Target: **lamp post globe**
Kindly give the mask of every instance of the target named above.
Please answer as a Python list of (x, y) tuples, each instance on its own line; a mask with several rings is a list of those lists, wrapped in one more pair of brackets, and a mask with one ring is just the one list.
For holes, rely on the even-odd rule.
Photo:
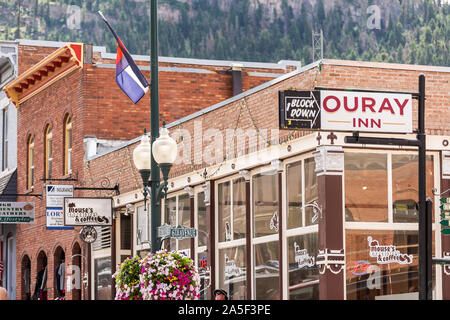
[(174, 139), (169, 136), (169, 132), (167, 128), (163, 127), (160, 131), (160, 136), (153, 142), (152, 149), (152, 153), (155, 160), (158, 164), (162, 165), (166, 164), (167, 165), (172, 165), (176, 159), (177, 153), (177, 145)]
[(149, 138), (146, 134), (144, 134), (139, 145), (134, 149), (133, 154), (133, 160), (136, 167), (141, 175), (143, 180), (144, 186), (148, 186), (148, 180), (150, 175), (151, 163), (151, 147), (150, 143)]

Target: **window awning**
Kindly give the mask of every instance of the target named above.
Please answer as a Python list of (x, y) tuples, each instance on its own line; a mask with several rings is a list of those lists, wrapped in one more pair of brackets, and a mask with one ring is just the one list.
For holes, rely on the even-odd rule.
[(24, 102), (50, 85), (74, 70), (83, 68), (83, 44), (79, 43), (67, 43), (66, 45), (60, 48), (32, 67), (7, 85), (3, 89), (8, 97), (14, 104), (17, 108)]

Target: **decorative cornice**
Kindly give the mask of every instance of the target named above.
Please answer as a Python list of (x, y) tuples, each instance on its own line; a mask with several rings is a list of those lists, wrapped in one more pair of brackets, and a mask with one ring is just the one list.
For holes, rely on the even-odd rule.
[(83, 68), (83, 43), (67, 43), (66, 45), (60, 48), (29, 69), (7, 85), (3, 89), (8, 97), (14, 104), (18, 108), (21, 104), (46, 88), (55, 82), (74, 70)]

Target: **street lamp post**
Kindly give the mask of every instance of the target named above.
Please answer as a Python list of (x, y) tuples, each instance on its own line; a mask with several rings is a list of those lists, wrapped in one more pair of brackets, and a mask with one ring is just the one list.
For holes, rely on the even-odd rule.
[[(142, 177), (144, 188), (143, 193), (145, 202), (147, 197), (150, 193), (151, 211), (151, 221), (150, 225), (151, 229), (151, 252), (154, 253), (160, 248), (160, 241), (157, 236), (157, 229), (161, 224), (161, 198), (167, 194), (167, 181), (169, 172), (177, 153), (176, 141), (169, 137), (167, 128), (163, 125), (160, 138), (159, 125), (159, 109), (158, 66), (158, 43), (157, 20), (157, 0), (150, 0), (150, 16), (151, 30), (150, 34), (151, 50), (150, 65), (151, 63), (151, 81), (150, 85), (151, 97), (151, 111), (150, 115), (151, 137), (151, 144), (146, 134), (141, 138), (141, 143), (135, 150), (133, 156), (134, 162)], [(160, 168), (163, 175), (164, 183), (160, 185)]]

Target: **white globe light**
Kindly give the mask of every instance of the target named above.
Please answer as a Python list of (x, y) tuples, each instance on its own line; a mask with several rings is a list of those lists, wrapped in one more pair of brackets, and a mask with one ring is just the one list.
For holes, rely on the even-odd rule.
[(167, 128), (163, 127), (160, 131), (160, 137), (156, 139), (153, 143), (152, 149), (152, 153), (155, 160), (158, 164), (173, 164), (176, 158), (177, 154), (177, 145), (175, 141), (169, 136), (169, 132)]
[(150, 170), (151, 166), (151, 148), (148, 136), (144, 134), (139, 145), (134, 149), (133, 154), (133, 160), (135, 165), (138, 170)]

